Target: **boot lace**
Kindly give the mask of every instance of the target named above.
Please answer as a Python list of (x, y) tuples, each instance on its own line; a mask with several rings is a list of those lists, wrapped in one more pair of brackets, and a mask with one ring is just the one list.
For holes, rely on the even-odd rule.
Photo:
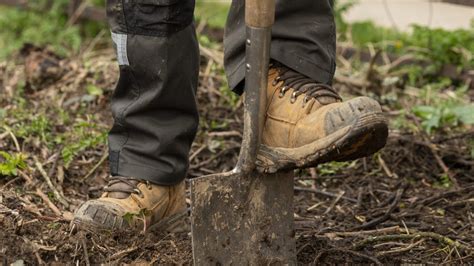
[[(110, 176), (108, 184), (104, 187), (104, 191), (109, 192), (117, 192), (129, 194), (136, 194), (140, 196), (143, 196), (142, 192), (138, 189), (136, 179), (128, 177), (116, 176)], [(121, 184), (121, 186), (115, 186), (118, 185)]]
[(303, 106), (312, 98), (316, 99), (322, 104), (323, 104), (319, 99), (322, 97), (329, 97), (333, 98), (337, 101), (342, 101), (342, 99), (334, 89), (330, 86), (326, 84), (316, 82), (316, 81), (280, 64), (272, 66), (278, 67), (279, 70), (278, 75), (273, 81), (272, 84), (274, 86), (281, 82), (281, 84), (279, 88), (280, 92), (279, 97), (282, 98), (289, 89), (294, 89), (290, 99), (291, 104), (292, 102), (293, 104), (300, 95), (305, 94), (305, 97), (303, 101)]

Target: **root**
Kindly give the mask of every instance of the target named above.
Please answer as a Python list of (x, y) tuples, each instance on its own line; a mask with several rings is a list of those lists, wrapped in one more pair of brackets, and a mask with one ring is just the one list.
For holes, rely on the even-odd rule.
[(468, 252), (474, 252), (474, 248), (463, 244), (457, 241), (437, 233), (431, 232), (422, 232), (414, 230), (409, 230), (409, 234), (388, 235), (378, 236), (373, 237), (373, 236), (369, 237), (366, 239), (355, 244), (354, 245), (354, 249), (358, 250), (363, 248), (374, 243), (403, 240), (411, 240), (421, 238), (429, 238), (437, 241), (440, 243)]

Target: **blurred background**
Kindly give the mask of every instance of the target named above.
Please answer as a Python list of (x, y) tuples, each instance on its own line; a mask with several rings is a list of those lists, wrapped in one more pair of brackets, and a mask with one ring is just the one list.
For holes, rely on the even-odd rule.
[[(373, 156), (350, 162), (324, 164), (314, 168), (295, 172), (295, 216), (298, 245), (298, 261), (302, 264), (333, 263), (468, 263), (473, 261), (474, 227), (474, 0), (336, 0), (334, 6), (337, 34), (337, 69), (333, 85), (345, 99), (362, 95), (373, 97), (380, 102), (390, 121), (390, 135), (386, 148)], [(104, 0), (0, 0), (0, 226), (0, 257), (2, 261), (33, 264), (76, 261), (87, 264), (107, 261), (132, 263), (141, 261), (178, 264), (191, 262), (190, 240), (188, 235), (143, 239), (136, 236), (124, 237), (124, 243), (86, 238), (70, 234), (67, 226), (76, 207), (89, 197), (98, 197), (108, 175), (106, 134), (111, 125), (109, 101), (118, 77), (118, 69), (109, 30), (105, 25)], [(239, 98), (228, 90), (223, 68), (223, 30), (230, 1), (197, 1), (195, 15), (201, 55), (198, 99), (201, 116), (200, 130), (191, 151), (189, 178), (232, 169), (240, 149), (242, 104)], [(384, 232), (392, 236), (375, 241), (373, 237)]]

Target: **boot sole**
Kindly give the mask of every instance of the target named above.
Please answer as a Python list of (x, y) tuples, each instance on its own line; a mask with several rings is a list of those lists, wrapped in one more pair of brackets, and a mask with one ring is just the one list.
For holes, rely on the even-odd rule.
[(125, 231), (129, 232), (132, 231), (148, 233), (151, 232), (177, 233), (190, 231), (190, 227), (186, 220), (187, 215), (188, 211), (184, 211), (166, 217), (162, 219), (158, 222), (148, 227), (145, 231), (141, 229), (134, 227), (126, 225), (125, 220), (123, 226), (119, 228), (110, 228), (103, 225), (99, 223), (86, 221), (76, 218), (72, 220), (70, 226), (72, 231), (81, 230), (96, 234), (110, 234), (116, 232)]
[(315, 163), (319, 164), (331, 161), (348, 161), (371, 155), (375, 153), (384, 147), (386, 143), (388, 135), (388, 127), (386, 117), (381, 113), (375, 113), (360, 117), (356, 123), (351, 128), (347, 135), (333, 144), (336, 147), (331, 147), (326, 154), (317, 159)]
[(359, 117), (354, 124), (337, 131), (324, 138), (298, 148), (275, 148), (263, 145), (258, 156), (257, 166), (257, 170), (267, 173), (274, 173), (280, 170), (290, 170), (298, 168), (304, 168), (313, 167), (326, 162), (335, 161), (348, 161), (368, 156), (375, 153), (385, 146), (388, 135), (388, 127), (386, 117), (380, 112), (366, 114)]

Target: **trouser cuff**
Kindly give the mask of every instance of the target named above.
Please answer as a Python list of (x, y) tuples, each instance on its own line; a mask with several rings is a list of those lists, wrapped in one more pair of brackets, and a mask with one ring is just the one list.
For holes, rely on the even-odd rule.
[[(330, 71), (324, 69), (316, 64), (305, 59), (304, 56), (293, 53), (284, 52), (278, 47), (274, 47), (272, 46), (270, 55), (271, 59), (277, 61), (282, 64), (298, 72), (315, 80), (315, 81), (331, 85), (333, 79), (335, 67)], [(245, 71), (245, 60), (242, 60), (234, 72), (228, 75), (228, 82), (229, 86), (234, 92), (238, 94), (242, 94), (244, 89)]]

